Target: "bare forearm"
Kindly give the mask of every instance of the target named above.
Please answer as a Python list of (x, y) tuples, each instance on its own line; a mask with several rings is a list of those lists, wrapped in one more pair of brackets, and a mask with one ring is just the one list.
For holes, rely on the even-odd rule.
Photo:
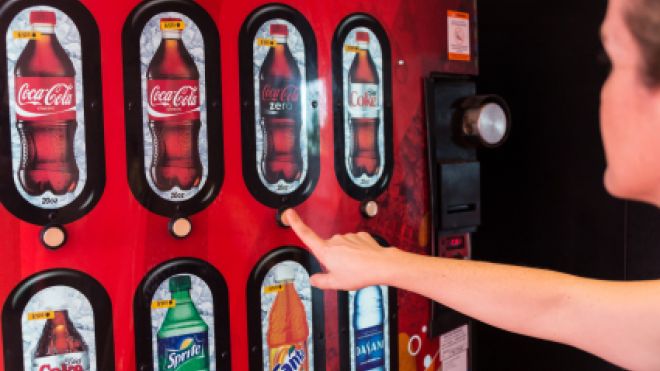
[(472, 261), (436, 258), (408, 253), (393, 249), (386, 253), (383, 266), (388, 273), (382, 277), (386, 284), (423, 295), (486, 323), (516, 333), (564, 343), (583, 349), (624, 367), (637, 370), (660, 370), (660, 357), (656, 351), (660, 345), (660, 327), (659, 323), (660, 301), (655, 299), (660, 293), (660, 282), (615, 282), (594, 280), (546, 270)]
[(506, 330), (556, 341), (564, 341), (565, 330), (557, 325), (567, 313), (563, 310), (572, 299), (573, 291), (567, 289), (581, 284), (582, 279), (569, 275), (543, 270), (481, 262), (436, 258), (406, 253), (392, 249), (387, 283), (409, 291), (418, 293), (487, 323)]

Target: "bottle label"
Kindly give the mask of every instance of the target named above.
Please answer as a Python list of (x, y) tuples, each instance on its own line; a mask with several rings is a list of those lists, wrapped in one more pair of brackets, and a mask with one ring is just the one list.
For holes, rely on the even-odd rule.
[(147, 82), (148, 104), (148, 112), (149, 120), (157, 121), (170, 120), (200, 120), (200, 105), (199, 80), (158, 80), (154, 79)]
[(270, 369), (273, 371), (308, 371), (305, 367), (307, 363), (307, 359), (305, 348), (305, 344), (288, 345), (282, 346), (271, 349), (271, 362)]
[(355, 346), (356, 368), (359, 371), (364, 371), (371, 370), (378, 367), (384, 367), (385, 363), (384, 343), (383, 324), (370, 327), (355, 331)]
[(90, 371), (89, 358), (87, 352), (78, 352), (76, 353), (70, 353), (44, 357), (38, 357), (33, 360), (32, 371)]
[(283, 116), (290, 117), (298, 112), (300, 108), (300, 89), (299, 84), (294, 84), (286, 81), (278, 81), (274, 83), (266, 83), (261, 86), (261, 110), (264, 115), (273, 116)]
[(348, 108), (350, 116), (354, 118), (378, 118), (380, 109), (381, 107), (379, 99), (379, 84), (359, 83), (349, 83)]
[(14, 90), (15, 92), (15, 103), (16, 115), (18, 120), (33, 121), (76, 120), (76, 112), (75, 81), (74, 77), (16, 77)]
[(209, 366), (208, 347), (208, 331), (202, 332), (158, 339), (158, 362), (160, 371), (207, 370)]

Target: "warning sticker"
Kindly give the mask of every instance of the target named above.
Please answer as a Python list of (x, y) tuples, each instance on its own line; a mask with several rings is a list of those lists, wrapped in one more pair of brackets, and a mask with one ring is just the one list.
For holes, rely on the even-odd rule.
[(466, 325), (441, 335), (440, 340), (440, 359), (443, 365), (443, 371), (468, 371), (468, 357), (469, 341), (468, 326)]
[(465, 61), (471, 61), (470, 46), (470, 17), (469, 13), (449, 10), (448, 13), (448, 60)]

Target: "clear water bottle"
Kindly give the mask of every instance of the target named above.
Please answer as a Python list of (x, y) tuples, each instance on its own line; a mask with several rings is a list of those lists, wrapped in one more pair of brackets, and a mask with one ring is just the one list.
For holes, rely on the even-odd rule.
[(355, 370), (360, 371), (385, 371), (385, 342), (384, 323), (385, 319), (383, 294), (380, 286), (372, 286), (357, 291), (355, 295), (353, 316), (354, 338)]

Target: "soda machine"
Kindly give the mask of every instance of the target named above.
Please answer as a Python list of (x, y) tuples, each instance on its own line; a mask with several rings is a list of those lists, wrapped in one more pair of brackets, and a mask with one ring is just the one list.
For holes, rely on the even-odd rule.
[(323, 269), (280, 218), (282, 210), (293, 207), (323, 236), (365, 230), (383, 244), (419, 253), (469, 259), (471, 236), (480, 222), (478, 147), (494, 147), (507, 137), (509, 112), (498, 96), (476, 96), (475, 78), (479, 71), (474, 0), (441, 0), (356, 2), (168, 0), (106, 2), (95, 0), (2, 0), (0, 6), (0, 89), (3, 93), (0, 115), (0, 260), (7, 262), (0, 272), (0, 301), (2, 305), (0, 365), (10, 371), (215, 370), (468, 370), (471, 366), (469, 319), (424, 298), (389, 287), (373, 286), (350, 292), (321, 291), (310, 286), (309, 277)]

